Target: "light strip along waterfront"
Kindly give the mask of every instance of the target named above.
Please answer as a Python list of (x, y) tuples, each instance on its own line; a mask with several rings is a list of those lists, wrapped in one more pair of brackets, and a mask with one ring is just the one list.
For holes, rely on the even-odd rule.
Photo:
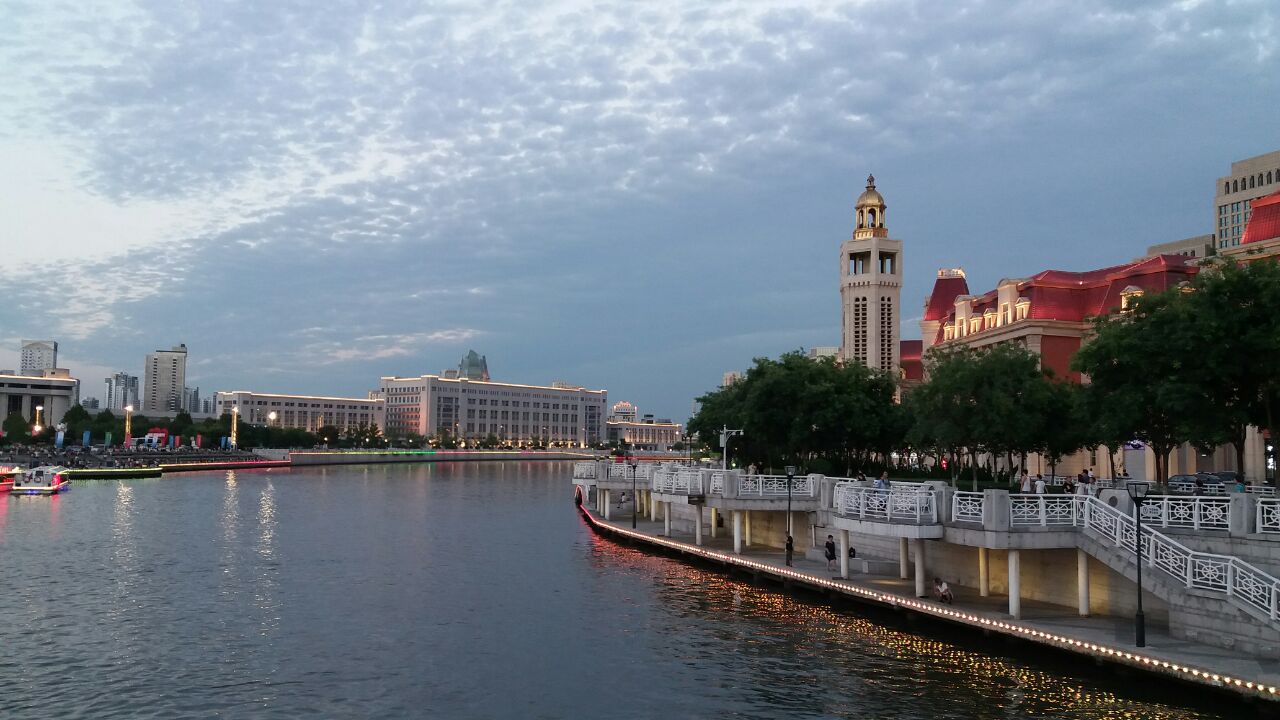
[[(1116, 619), (1068, 617), (1012, 621), (995, 610), (965, 609), (913, 597), (910, 582), (887, 576), (864, 575), (865, 580), (853, 581), (785, 566), (782, 553), (754, 547), (740, 555), (733, 554), (730, 546), (718, 549), (726, 540), (704, 538), (702, 547), (660, 536), (664, 523), (641, 520), (636, 531), (624, 526), (630, 524), (629, 514), (620, 521), (607, 521), (593, 513), (585, 502), (578, 507), (583, 517), (598, 531), (633, 540), (691, 557), (749, 571), (788, 584), (798, 584), (826, 592), (834, 591), (854, 599), (926, 615), (930, 617), (1088, 657), (1093, 660), (1120, 665), (1218, 691), (1256, 699), (1280, 701), (1280, 673), (1230, 651), (1149, 632), (1148, 638), (1156, 647), (1144, 647), (1140, 653), (1117, 644)], [(821, 565), (796, 558), (796, 563), (808, 564), (821, 571)]]

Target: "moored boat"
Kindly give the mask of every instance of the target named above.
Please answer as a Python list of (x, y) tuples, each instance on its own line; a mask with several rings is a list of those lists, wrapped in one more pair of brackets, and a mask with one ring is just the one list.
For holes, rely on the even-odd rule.
[(14, 466), (10, 468), (0, 467), (0, 492), (5, 492), (11, 490), (16, 478), (23, 472), (20, 466)]
[(52, 495), (64, 492), (70, 488), (70, 478), (63, 473), (68, 469), (62, 466), (42, 466), (27, 470), (15, 478), (9, 492), (16, 495)]

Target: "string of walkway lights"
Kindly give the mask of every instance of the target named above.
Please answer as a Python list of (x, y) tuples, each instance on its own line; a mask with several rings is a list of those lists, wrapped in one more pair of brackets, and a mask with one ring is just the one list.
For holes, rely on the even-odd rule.
[(802, 582), (851, 594), (896, 607), (904, 606), (933, 616), (980, 626), (1010, 634), (1049, 642), (1059, 647), (1073, 651), (1098, 653), (1115, 661), (1153, 670), (1170, 672), (1190, 681), (1252, 691), (1264, 697), (1275, 698), (1280, 691), (1277, 686), (1245, 680), (1121, 649), (1034, 629), (1015, 623), (993, 619), (888, 593), (880, 592), (764, 563), (630, 530), (600, 521), (583, 504), (578, 508), (594, 527), (693, 555), (763, 571), (798, 580)]

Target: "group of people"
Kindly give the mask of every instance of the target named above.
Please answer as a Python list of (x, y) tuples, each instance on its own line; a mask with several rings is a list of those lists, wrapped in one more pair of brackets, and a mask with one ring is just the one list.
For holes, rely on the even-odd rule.
[[(1070, 494), (1089, 495), (1097, 480), (1092, 469), (1079, 472), (1075, 477), (1065, 477), (1063, 484), (1064, 492)], [(1034, 480), (1025, 469), (1020, 475), (1019, 484), (1019, 492), (1024, 493), (1046, 494), (1047, 490), (1047, 482), (1042, 474), (1036, 474)]]

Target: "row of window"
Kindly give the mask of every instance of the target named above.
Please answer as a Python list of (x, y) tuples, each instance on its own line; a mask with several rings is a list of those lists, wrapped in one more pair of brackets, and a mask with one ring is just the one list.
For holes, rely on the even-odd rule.
[(999, 311), (991, 308), (986, 309), (981, 316), (970, 317), (967, 323), (957, 318), (954, 325), (947, 325), (944, 329), (944, 340), (950, 340), (974, 334), (1018, 321), (1026, 320), (1029, 316), (1030, 301), (1023, 298), (1014, 304), (1012, 308), (1006, 303), (1001, 304)]
[(1240, 178), (1224, 181), (1223, 194), (1233, 193), (1271, 184), (1274, 182), (1280, 182), (1280, 167), (1272, 171), (1261, 172)]

